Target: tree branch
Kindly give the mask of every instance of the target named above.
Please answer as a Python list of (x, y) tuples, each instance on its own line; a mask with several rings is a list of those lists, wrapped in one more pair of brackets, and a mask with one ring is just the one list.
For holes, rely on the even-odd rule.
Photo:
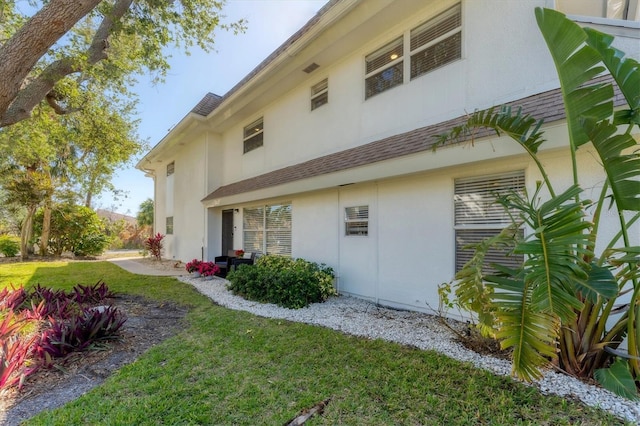
[(65, 108), (58, 104), (58, 98), (52, 91), (47, 94), (45, 98), (49, 106), (53, 109), (56, 114), (61, 115), (72, 113), (80, 110), (80, 108)]
[(9, 106), (15, 98), (27, 76), (34, 66), (53, 44), (72, 28), (77, 22), (99, 4), (101, 0), (52, 0), (47, 3), (4, 44), (0, 48), (0, 117), (3, 117)]
[[(64, 114), (73, 111), (61, 108), (50, 94), (56, 83), (64, 77), (74, 73), (80, 72), (104, 59), (108, 58), (107, 50), (109, 45), (109, 38), (113, 31), (115, 24), (125, 15), (132, 5), (133, 0), (117, 0), (112, 9), (103, 19), (87, 51), (87, 61), (83, 64), (69, 57), (58, 60), (47, 66), (37, 77), (32, 80), (23, 88), (14, 94), (14, 98), (3, 112), (2, 107), (2, 88), (0, 84), (0, 127), (8, 126), (30, 117), (32, 110), (45, 98), (57, 114)], [(5, 72), (0, 66), (0, 75)], [(0, 62), (2, 51), (0, 49)], [(99, 1), (92, 0), (97, 4)]]

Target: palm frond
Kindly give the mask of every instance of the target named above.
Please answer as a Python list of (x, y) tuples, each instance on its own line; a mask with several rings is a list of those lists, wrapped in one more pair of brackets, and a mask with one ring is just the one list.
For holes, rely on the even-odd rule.
[(623, 283), (631, 283), (640, 281), (640, 246), (631, 246), (627, 247), (609, 250), (610, 255), (607, 260), (612, 265), (621, 269), (618, 273), (618, 282)]
[(606, 70), (601, 64), (601, 56), (597, 50), (587, 44), (587, 36), (584, 30), (576, 23), (566, 18), (564, 14), (548, 9), (536, 8), (536, 19), (554, 61), (560, 80), (569, 130), (570, 141), (574, 150), (590, 140), (580, 125), (581, 117), (593, 117), (597, 122), (613, 115), (613, 87), (609, 84), (596, 84), (589, 86), (585, 85), (592, 79)]
[(540, 368), (548, 364), (550, 359), (556, 358), (556, 343), (559, 327), (559, 320), (553, 313), (536, 311), (531, 303), (532, 289), (524, 283), (526, 282), (517, 276), (491, 276), (486, 279), (494, 289), (493, 297), (496, 308), (495, 315), (498, 330), (496, 336), (501, 342), (502, 349), (513, 348), (512, 373), (525, 380), (530, 381), (541, 377)]
[(493, 310), (491, 296), (493, 290), (485, 285), (484, 278), (488, 273), (489, 268), (500, 265), (488, 265), (485, 259), (490, 250), (497, 247), (508, 251), (512, 250), (515, 244), (517, 231), (512, 227), (507, 227), (498, 234), (473, 245), (474, 255), (465, 264), (461, 270), (455, 275), (456, 285), (455, 295), (457, 301), (462, 308), (478, 313), (478, 325), (482, 335), (491, 336), (495, 335)]
[(497, 136), (506, 135), (518, 143), (529, 155), (536, 164), (552, 196), (555, 194), (547, 174), (537, 155), (539, 148), (545, 141), (541, 127), (544, 121), (534, 119), (531, 115), (522, 113), (522, 108), (518, 108), (515, 113), (510, 106), (501, 106), (475, 112), (468, 117), (466, 122), (458, 126), (453, 127), (450, 131), (436, 136), (438, 140), (433, 146), (434, 152), (441, 144), (462, 142), (469, 139), (473, 140), (480, 130), (485, 129), (493, 130)]
[(449, 142), (460, 142), (474, 138), (477, 132), (481, 129), (489, 129), (494, 130), (497, 135), (505, 134), (512, 138), (523, 146), (527, 152), (536, 154), (540, 145), (545, 141), (543, 134), (540, 130), (543, 121), (534, 119), (531, 115), (522, 113), (522, 109), (520, 107), (513, 113), (512, 106), (506, 106), (494, 107), (484, 110), (477, 111), (469, 115), (466, 122), (458, 126), (453, 127), (450, 131), (437, 136), (440, 145)]

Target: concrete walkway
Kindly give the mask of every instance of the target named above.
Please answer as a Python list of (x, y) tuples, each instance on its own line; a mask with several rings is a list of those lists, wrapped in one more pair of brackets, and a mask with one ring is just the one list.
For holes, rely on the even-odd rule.
[(107, 261), (115, 264), (125, 270), (132, 273), (140, 275), (157, 276), (177, 276), (186, 275), (187, 273), (184, 269), (166, 270), (152, 268), (134, 260), (142, 257), (137, 257), (135, 258), (118, 258), (108, 259)]

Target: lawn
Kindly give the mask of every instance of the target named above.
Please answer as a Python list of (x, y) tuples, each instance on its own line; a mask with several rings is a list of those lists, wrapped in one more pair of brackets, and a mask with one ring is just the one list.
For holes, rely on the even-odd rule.
[(541, 395), (537, 390), (434, 353), (383, 341), (358, 338), (320, 327), (263, 318), (218, 306), (196, 292), (192, 287), (173, 278), (136, 276), (106, 262), (71, 262), (37, 263), (0, 264), (0, 287), (11, 284), (42, 285), (68, 289), (77, 283), (92, 284), (102, 278), (113, 291), (147, 296), (156, 300), (174, 301), (189, 307), (188, 326), (178, 335), (151, 349), (136, 362), (125, 367), (91, 392), (53, 412), (44, 412), (29, 421), (27, 425), (126, 424), (283, 425), (300, 411), (328, 398), (332, 398), (322, 416), (312, 418), (307, 425), (509, 425), (520, 424), (551, 425), (573, 425), (624, 424), (608, 414), (562, 398)]

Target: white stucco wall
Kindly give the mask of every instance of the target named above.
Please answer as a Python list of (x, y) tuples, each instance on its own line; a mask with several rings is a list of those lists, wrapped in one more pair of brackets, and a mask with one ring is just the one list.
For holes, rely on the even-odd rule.
[[(501, 0), (463, 1), (463, 58), (368, 99), (364, 100), (364, 60), (365, 56), (455, 3), (451, 1), (430, 2), (402, 22), (390, 23), (374, 38), (337, 62), (324, 64), (297, 88), (286, 93), (260, 111), (252, 114), (221, 135), (224, 163), (235, 167), (225, 167), (222, 182), (226, 184), (333, 152), (462, 115), (473, 110), (523, 97), (558, 86), (556, 73), (535, 21), (534, 7), (547, 4), (545, 0), (527, 0), (509, 3), (508, 9)], [(264, 116), (264, 146), (246, 154), (242, 152), (242, 127)], [(329, 103), (315, 110), (310, 110), (310, 87), (325, 78), (329, 79)]]
[[(201, 154), (205, 149), (205, 134), (178, 149), (171, 158), (175, 165), (174, 174), (168, 177), (163, 173), (158, 173), (156, 183), (155, 217), (157, 226), (155, 231), (165, 234), (163, 258), (186, 261), (202, 257), (202, 251), (205, 244), (205, 209), (200, 201), (207, 193), (207, 180), (206, 176), (207, 166), (207, 157)], [(166, 234), (166, 216), (173, 216), (174, 234)], [(158, 169), (166, 171), (166, 165), (169, 161)], [(173, 188), (168, 194), (166, 188)]]
[[(534, 165), (517, 145), (505, 138), (425, 152), (258, 191), (239, 193), (204, 208), (200, 200), (218, 187), (321, 156), (462, 115), (466, 113), (557, 87), (557, 76), (535, 21), (534, 6), (551, 6), (550, 0), (463, 0), (463, 26), (462, 59), (371, 98), (364, 100), (364, 57), (455, 2), (446, 0), (424, 3), (400, 22), (387, 22), (374, 36), (334, 63), (324, 63), (301, 84), (257, 111), (239, 112), (236, 124), (218, 133), (211, 126), (187, 138), (188, 142), (171, 153), (176, 165), (173, 206), (175, 236), (168, 238), (168, 257), (185, 261), (199, 256), (202, 246), (208, 259), (221, 253), (221, 210), (234, 209), (234, 248), (242, 248), (242, 208), (287, 200), (292, 202), (292, 255), (334, 267), (340, 291), (396, 307), (425, 310), (438, 307), (437, 284), (451, 280), (454, 274), (453, 179), (525, 169), (527, 188), (531, 194), (541, 177)], [(560, 122), (547, 129), (548, 149), (541, 157), (558, 192), (566, 188), (573, 182), (566, 147), (566, 130)], [(369, 236), (363, 237), (344, 236), (344, 208), (359, 205), (370, 206)], [(585, 146), (580, 153), (581, 178), (585, 191), (595, 198), (604, 178), (594, 157)], [(260, 117), (264, 117), (264, 146), (243, 155), (243, 127)], [(329, 104), (310, 111), (310, 87), (325, 78), (329, 80)], [(157, 231), (164, 233), (164, 214), (161, 209), (169, 200), (162, 191), (167, 182), (160, 165), (157, 181), (156, 202)], [(600, 229), (604, 236), (614, 235), (616, 212), (605, 212), (606, 218)], [(631, 232), (636, 244), (640, 244), (639, 224)]]

